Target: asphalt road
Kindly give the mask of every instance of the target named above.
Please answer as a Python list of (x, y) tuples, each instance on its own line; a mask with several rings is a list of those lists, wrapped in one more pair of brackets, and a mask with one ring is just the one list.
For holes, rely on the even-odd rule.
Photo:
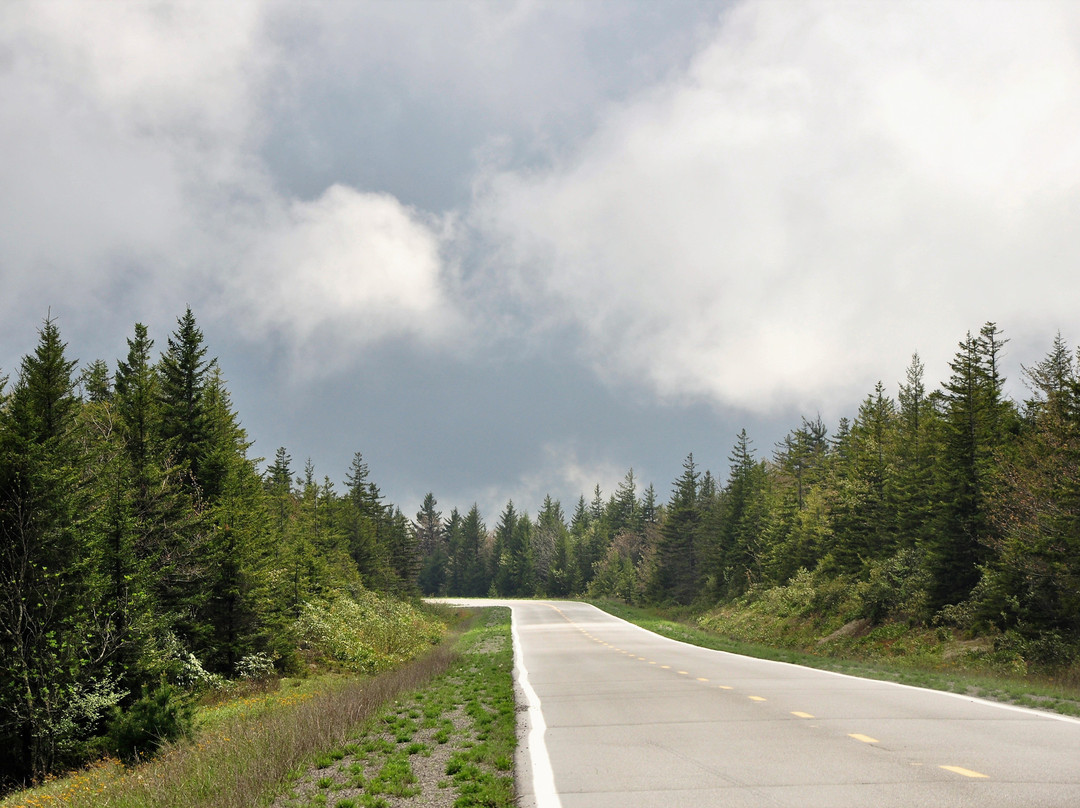
[(1080, 721), (974, 699), (706, 650), (658, 636), (582, 603), (559, 601), (452, 601), (457, 603), (512, 606), (520, 697), (524, 703), (518, 773), (522, 804), (544, 808), (681, 808), (790, 806), (832, 808), (995, 807), (1080, 806)]

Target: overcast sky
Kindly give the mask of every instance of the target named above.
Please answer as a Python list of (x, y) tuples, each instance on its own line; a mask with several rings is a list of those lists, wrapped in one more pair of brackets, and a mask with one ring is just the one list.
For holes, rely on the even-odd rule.
[(283, 444), (298, 474), (307, 458), (340, 485), (355, 450), (362, 452), (383, 492), (411, 517), (430, 490), (444, 512), (478, 503), (490, 524), (508, 498), (532, 513), (549, 492), (569, 509), (597, 483), (609, 494), (630, 466), (666, 500), (687, 452), (723, 479), (737, 431), (746, 426), (761, 457), (805, 414), (835, 427), (881, 379), (893, 395), (914, 351), (922, 354), (930, 388), (944, 380), (958, 341), (991, 319), (1007, 333), (1013, 396), (1023, 397), (1018, 368), (1041, 360), (1058, 330), (1071, 346), (1080, 338), (1080, 4), (1031, 2), (913, 3), (521, 1), (473, 2), (14, 2), (0, 3), (0, 368), (13, 377), (50, 309), (74, 358), (117, 362), (137, 321), (147, 323), (159, 349), (189, 304), (223, 370), (256, 455), (270, 457)]

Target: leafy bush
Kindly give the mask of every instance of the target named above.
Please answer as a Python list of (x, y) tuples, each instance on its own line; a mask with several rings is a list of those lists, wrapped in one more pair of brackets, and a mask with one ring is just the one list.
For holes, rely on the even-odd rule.
[(272, 678), (276, 672), (273, 658), (269, 654), (258, 652), (244, 657), (237, 663), (236, 670), (239, 677), (245, 680), (259, 682)]
[(173, 632), (166, 632), (158, 637), (143, 650), (142, 668), (149, 678), (162, 678), (187, 691), (199, 691), (222, 687), (226, 681), (221, 675), (207, 671), (201, 662)]
[(861, 615), (877, 623), (889, 617), (925, 618), (927, 607), (927, 594), (930, 584), (930, 576), (924, 566), (922, 557), (913, 549), (906, 549), (889, 558), (869, 561), (866, 565), (866, 579), (857, 585), (856, 592), (861, 603)]
[(144, 759), (153, 755), (165, 742), (176, 740), (190, 734), (194, 725), (194, 707), (184, 693), (171, 685), (164, 683), (151, 692), (145, 685), (139, 699), (124, 713), (115, 707), (107, 738), (110, 750), (118, 757), (125, 761)]
[(352, 597), (341, 596), (329, 602), (305, 603), (295, 628), (301, 642), (308, 651), (362, 672), (376, 672), (412, 658), (440, 639), (446, 629), (445, 624), (426, 615), (408, 603), (360, 589)]

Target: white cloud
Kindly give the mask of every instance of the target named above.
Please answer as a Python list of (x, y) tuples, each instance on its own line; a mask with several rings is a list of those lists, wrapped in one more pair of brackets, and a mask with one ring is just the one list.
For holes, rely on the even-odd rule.
[(899, 378), (913, 349), (922, 351), (933, 373), (967, 330), (994, 319), (1009, 331), (1046, 327), (1046, 338), (1076, 315), (1080, 288), (1073, 280), (1080, 248), (1073, 238), (1080, 192), (1080, 20), (1074, 6), (1059, 4), (969, 3), (862, 4), (745, 2), (731, 10), (686, 74), (607, 111), (597, 131), (578, 151), (543, 172), (495, 172), (479, 185), (474, 222), (501, 249), (492, 266), (512, 265), (515, 290), (583, 330), (589, 355), (601, 373), (644, 381), (665, 395), (699, 396), (750, 409), (800, 406), (810, 411), (853, 400), (879, 377)]
[(444, 289), (447, 277), (441, 251), (445, 223), (429, 222), (389, 195), (360, 192), (337, 184), (311, 202), (293, 200), (249, 237), (251, 245), (242, 258), (240, 269), (231, 277), (227, 292), (230, 301), (242, 301), (238, 327), (255, 337), (271, 333), (281, 336), (302, 371), (325, 372), (331, 368), (310, 363), (313, 348), (323, 363), (328, 357), (342, 359), (343, 349), (351, 349), (389, 335), (408, 335), (430, 340), (445, 335), (457, 320)]
[(277, 85), (288, 73), (269, 30), (275, 6), (251, 0), (223, 3), (18, 3), (0, 8), (0, 91), (9, 114), (0, 117), (0, 277), (5, 315), (35, 323), (50, 305), (100, 327), (111, 316), (125, 317), (118, 329), (127, 330), (131, 319), (161, 319), (162, 310), (173, 315), (187, 304), (218, 317), (254, 339), (277, 335), (296, 340), (295, 353), (302, 353), (315, 336), (335, 336), (320, 347), (323, 362), (345, 362), (356, 345), (398, 335), (442, 336), (452, 318), (445, 292), (450, 276), (441, 251), (449, 216), (434, 221), (385, 194), (364, 193), (337, 184), (310, 202), (277, 191), (260, 154), (270, 96), (291, 88)]

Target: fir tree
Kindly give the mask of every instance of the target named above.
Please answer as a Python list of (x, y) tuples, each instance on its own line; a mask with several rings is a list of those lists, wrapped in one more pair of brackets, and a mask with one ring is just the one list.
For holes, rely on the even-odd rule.
[(648, 587), (649, 598), (656, 602), (671, 600), (677, 603), (689, 604), (696, 596), (701, 573), (697, 542), (701, 515), (698, 505), (698, 483), (700, 475), (696, 467), (691, 452), (683, 463), (683, 473), (676, 482), (660, 534), (654, 571)]

